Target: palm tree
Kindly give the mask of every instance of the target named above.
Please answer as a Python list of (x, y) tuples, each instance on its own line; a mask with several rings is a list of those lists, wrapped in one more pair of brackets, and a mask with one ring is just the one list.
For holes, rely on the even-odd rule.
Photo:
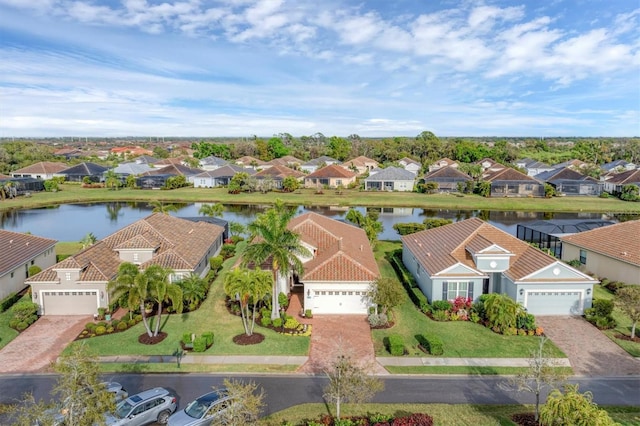
[(232, 237), (235, 236), (239, 236), (245, 232), (246, 231), (246, 227), (241, 223), (240, 222), (230, 221), (229, 226), (229, 230)]
[(144, 305), (146, 294), (146, 288), (142, 285), (143, 281), (143, 277), (137, 265), (129, 262), (125, 262), (119, 265), (117, 276), (106, 285), (112, 299), (118, 300), (122, 298), (126, 298), (127, 307), (129, 311), (129, 317), (131, 320), (133, 311), (139, 308), (143, 314), (143, 321), (148, 333), (150, 332), (144, 312)]
[[(256, 270), (252, 271), (244, 268), (236, 268), (228, 273), (225, 277), (224, 284), (224, 290), (227, 295), (232, 298), (236, 298), (240, 303), (242, 320), (246, 335), (251, 337), (255, 325), (256, 309), (259, 300), (263, 299), (272, 290), (273, 277), (268, 271)], [(249, 310), (249, 306), (252, 302), (252, 311)]]
[(168, 214), (171, 212), (175, 212), (179, 209), (176, 205), (172, 204), (163, 204), (163, 202), (158, 200), (154, 200), (148, 203), (153, 207), (152, 213), (156, 213)]
[(106, 186), (113, 190), (113, 189), (117, 189), (121, 184), (121, 182), (118, 176), (113, 169), (109, 169), (104, 174)]
[(91, 246), (97, 242), (97, 238), (94, 234), (90, 232), (85, 235), (85, 236), (78, 242), (82, 244), (82, 248), (83, 250), (86, 248)]
[(147, 284), (148, 288), (147, 299), (157, 305), (156, 321), (154, 333), (149, 337), (154, 337), (158, 335), (160, 328), (163, 304), (170, 302), (172, 307), (180, 314), (183, 308), (182, 299), (182, 289), (176, 284), (170, 282), (170, 277), (173, 272), (170, 268), (164, 268), (158, 265), (152, 265), (143, 272), (143, 276), (147, 277)]
[(202, 279), (199, 275), (193, 273), (176, 283), (182, 290), (182, 295), (183, 301), (187, 303), (191, 308), (192, 304), (195, 307), (206, 297), (206, 281)]
[(224, 206), (220, 203), (214, 204), (203, 204), (199, 210), (199, 214), (206, 216), (213, 217), (223, 217)]
[(383, 231), (382, 223), (378, 222), (378, 217), (376, 213), (369, 211), (365, 217), (360, 212), (353, 208), (350, 208), (346, 216), (347, 220), (355, 224), (364, 230), (372, 248), (374, 247), (377, 241), (377, 235)]
[(279, 309), (278, 296), (279, 292), (278, 281), (279, 277), (285, 279), (292, 272), (302, 275), (304, 268), (299, 257), (308, 257), (312, 255), (300, 242), (300, 235), (288, 229), (287, 225), (295, 214), (295, 210), (287, 208), (281, 200), (276, 200), (274, 207), (257, 216), (255, 220), (247, 226), (252, 236), (252, 242), (247, 247), (244, 253), (242, 263), (244, 267), (252, 263), (257, 269), (266, 261), (270, 262), (273, 275), (272, 306), (272, 319), (279, 317)]

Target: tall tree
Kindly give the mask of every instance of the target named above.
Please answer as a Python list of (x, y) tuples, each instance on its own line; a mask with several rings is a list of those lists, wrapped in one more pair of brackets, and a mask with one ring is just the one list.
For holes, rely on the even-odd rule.
[(354, 208), (350, 208), (345, 217), (349, 221), (353, 223), (364, 230), (372, 248), (376, 245), (378, 234), (383, 231), (383, 225), (378, 220), (377, 213), (371, 211), (367, 212), (366, 216), (364, 215)]
[(147, 299), (157, 305), (155, 328), (152, 336), (157, 336), (160, 331), (162, 312), (164, 303), (168, 303), (180, 314), (183, 308), (182, 297), (182, 289), (176, 284), (171, 282), (170, 278), (173, 272), (170, 268), (165, 268), (158, 265), (151, 265), (142, 273), (146, 278), (148, 288)]
[(223, 383), (223, 387), (218, 393), (234, 402), (220, 412), (215, 424), (232, 425), (240, 425), (255, 424), (265, 407), (264, 400), (266, 396), (264, 389), (252, 381), (245, 383), (235, 379), (225, 379)]
[(198, 306), (207, 294), (207, 282), (197, 274), (192, 273), (185, 277), (176, 283), (182, 289), (182, 300), (188, 305), (190, 310)]
[(110, 169), (105, 172), (104, 176), (105, 180), (105, 185), (112, 190), (116, 189), (120, 187), (122, 183), (120, 179), (113, 169)]
[(383, 314), (387, 314), (391, 310), (402, 302), (405, 293), (403, 288), (399, 281), (395, 278), (380, 276), (370, 286), (367, 293), (370, 299), (380, 307)]
[(256, 309), (259, 301), (263, 299), (271, 291), (273, 283), (273, 278), (270, 272), (257, 269), (252, 271), (244, 268), (236, 268), (228, 273), (224, 280), (224, 290), (227, 295), (233, 299), (235, 298), (239, 301), (242, 320), (246, 335), (251, 336), (254, 330), (256, 315)]
[(340, 161), (344, 161), (350, 156), (351, 152), (352, 146), (351, 142), (347, 139), (341, 137), (333, 136), (329, 140), (329, 142), (327, 147), (328, 151), (328, 155)]
[(593, 396), (590, 392), (580, 393), (578, 385), (564, 385), (564, 393), (558, 389), (552, 390), (548, 396), (546, 402), (542, 408), (540, 414), (541, 423), (547, 426), (563, 426), (567, 425), (584, 426), (612, 426), (617, 424), (612, 420), (604, 409), (600, 409), (593, 401)]
[(632, 326), (630, 336), (633, 339), (636, 333), (636, 326), (640, 318), (640, 287), (634, 285), (630, 285), (617, 290), (615, 300), (615, 305), (625, 313), (632, 320)]
[(212, 217), (223, 217), (224, 208), (223, 204), (219, 203), (214, 204), (204, 204), (200, 207), (198, 212), (202, 215)]
[(273, 274), (272, 309), (272, 319), (279, 317), (279, 306), (278, 299), (279, 289), (278, 282), (280, 278), (286, 280), (291, 272), (302, 274), (304, 269), (300, 257), (308, 257), (312, 254), (300, 243), (300, 235), (287, 228), (289, 222), (295, 214), (295, 210), (287, 207), (281, 200), (276, 200), (275, 205), (263, 213), (258, 215), (254, 221), (247, 226), (252, 236), (252, 242), (247, 247), (243, 255), (242, 265), (247, 266), (252, 263), (257, 268), (268, 260)]

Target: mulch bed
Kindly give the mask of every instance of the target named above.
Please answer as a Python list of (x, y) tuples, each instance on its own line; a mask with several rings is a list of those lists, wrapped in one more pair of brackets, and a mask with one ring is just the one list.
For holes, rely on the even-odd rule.
[(261, 343), (264, 340), (265, 336), (259, 333), (254, 333), (250, 336), (245, 334), (241, 334), (236, 336), (232, 339), (235, 344), (242, 345), (252, 345)]
[(511, 416), (511, 420), (515, 423), (520, 426), (538, 426), (539, 424), (535, 420), (535, 413), (516, 413)]
[(388, 322), (386, 325), (378, 326), (370, 326), (370, 329), (374, 330), (377, 329), (385, 329), (392, 328), (395, 324), (395, 322), (391, 321), (392, 322)]
[(153, 345), (161, 342), (167, 337), (167, 333), (163, 332), (159, 332), (157, 336), (151, 337), (146, 333), (141, 334), (138, 339), (139, 343), (149, 345)]
[(640, 337), (636, 337), (632, 338), (629, 336), (621, 334), (617, 333), (619, 334), (615, 334), (614, 337), (621, 340), (631, 341), (636, 343), (640, 343)]

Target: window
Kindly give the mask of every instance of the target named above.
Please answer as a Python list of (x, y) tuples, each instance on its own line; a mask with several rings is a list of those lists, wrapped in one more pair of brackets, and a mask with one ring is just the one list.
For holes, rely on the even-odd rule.
[(447, 300), (453, 300), (457, 297), (461, 296), (466, 298), (468, 294), (468, 282), (447, 282)]
[(139, 260), (139, 255), (136, 251), (136, 253), (133, 253), (133, 260), (134, 262), (138, 262)]
[(65, 272), (65, 279), (66, 281), (70, 281), (71, 279), (71, 273), (69, 272)]
[(581, 264), (586, 265), (587, 257), (587, 255), (586, 250), (582, 250), (581, 248), (580, 252), (580, 256), (579, 260)]
[(336, 179), (336, 185), (342, 185), (342, 180), (340, 179)]

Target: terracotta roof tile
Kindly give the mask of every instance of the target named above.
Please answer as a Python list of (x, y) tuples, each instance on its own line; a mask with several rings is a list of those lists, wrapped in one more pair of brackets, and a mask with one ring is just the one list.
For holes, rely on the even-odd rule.
[(628, 262), (640, 266), (640, 220), (635, 220), (615, 224), (567, 236), (561, 237), (561, 240), (585, 249), (605, 255), (609, 257)]
[(68, 165), (60, 162), (39, 162), (20, 169), (16, 170), (11, 173), (16, 174), (37, 174), (35, 173), (51, 174), (59, 172), (68, 168)]
[(285, 166), (278, 165), (274, 165), (255, 174), (254, 177), (258, 179), (268, 177), (280, 179), (283, 179), (288, 176), (292, 176), (296, 178), (300, 178), (305, 176), (305, 174), (301, 172), (292, 169)]
[(0, 230), (0, 245), (2, 252), (0, 256), (0, 275), (10, 272), (22, 264), (26, 263), (47, 250), (54, 248), (57, 241), (55, 240), (22, 233), (13, 232), (13, 231)]
[(354, 178), (358, 175), (352, 171), (345, 168), (339, 165), (333, 164), (319, 169), (312, 173), (306, 175), (305, 179), (310, 178)]

